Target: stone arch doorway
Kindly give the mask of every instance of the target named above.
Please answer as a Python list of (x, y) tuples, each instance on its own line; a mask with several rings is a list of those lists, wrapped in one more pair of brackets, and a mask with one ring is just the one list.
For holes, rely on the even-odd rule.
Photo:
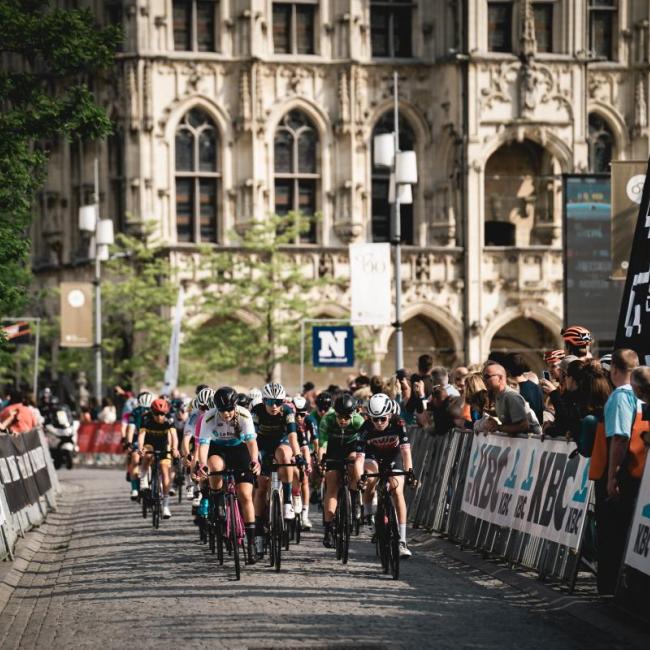
[(489, 157), (485, 168), (484, 183), (485, 245), (490, 246), (526, 246), (538, 244), (551, 245), (558, 236), (561, 219), (561, 166), (550, 152), (534, 141), (526, 139), (521, 142), (512, 142), (502, 145)]
[(521, 316), (514, 319), (502, 326), (495, 334), (490, 344), (490, 358), (502, 362), (508, 354), (517, 352), (523, 355), (533, 371), (539, 373), (543, 368), (543, 353), (548, 350), (557, 348), (557, 339), (546, 326), (535, 320)]
[[(417, 315), (404, 322), (403, 327), (404, 355), (404, 367), (413, 371), (417, 371), (417, 358), (423, 354), (431, 354), (436, 364), (451, 367), (457, 360), (458, 351), (456, 350), (452, 336), (441, 324), (423, 315)], [(383, 374), (389, 374), (394, 371), (395, 349), (395, 332), (390, 337), (385, 358), (383, 364)]]

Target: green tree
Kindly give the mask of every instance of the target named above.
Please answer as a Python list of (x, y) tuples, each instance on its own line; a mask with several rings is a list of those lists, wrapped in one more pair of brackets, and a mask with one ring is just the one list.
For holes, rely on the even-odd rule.
[[(295, 362), (299, 360), (300, 338), (300, 321), (311, 313), (318, 296), (317, 288), (325, 281), (312, 278), (288, 246), (309, 228), (309, 219), (293, 213), (286, 216), (270, 216), (267, 220), (251, 222), (239, 238), (240, 251), (204, 250), (202, 258), (206, 279), (202, 299), (194, 304), (197, 315), (208, 316), (206, 323), (187, 332), (182, 355), (185, 373), (193, 379), (205, 378), (205, 372), (236, 368), (244, 374), (257, 374), (270, 381), (277, 365), (284, 362)], [(198, 369), (203, 375), (191, 371)]]
[(42, 185), (48, 153), (46, 141), (60, 137), (93, 139), (105, 136), (112, 128), (104, 110), (96, 102), (87, 82), (112, 63), (119, 34), (114, 28), (99, 29), (90, 10), (55, 9), (48, 0), (0, 0), (0, 53), (5, 64), (0, 71), (0, 314), (9, 314), (21, 308), (26, 300), (26, 289), (30, 279), (28, 265), (30, 243), (27, 234), (31, 218), (31, 207), (35, 193)]

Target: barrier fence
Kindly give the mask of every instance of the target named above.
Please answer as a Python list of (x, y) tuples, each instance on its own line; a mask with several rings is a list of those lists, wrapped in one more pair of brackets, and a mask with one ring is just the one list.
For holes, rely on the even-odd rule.
[(60, 490), (57, 476), (52, 463), (48, 446), (43, 433), (39, 429), (17, 436), (0, 434), (0, 559), (13, 558), (13, 551), (18, 538), (23, 536), (30, 529), (41, 524), (45, 519), (49, 511), (56, 509), (56, 496)]
[(88, 465), (116, 465), (124, 462), (124, 452), (121, 445), (121, 426), (119, 422), (108, 424), (96, 422), (80, 423), (77, 436), (77, 442), (79, 449), (79, 462)]

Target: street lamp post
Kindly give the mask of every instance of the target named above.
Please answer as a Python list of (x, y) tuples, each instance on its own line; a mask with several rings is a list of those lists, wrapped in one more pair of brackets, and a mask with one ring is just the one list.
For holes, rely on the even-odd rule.
[(79, 226), (80, 230), (93, 233), (90, 249), (90, 258), (94, 259), (95, 271), (94, 277), (95, 295), (95, 340), (94, 344), (95, 368), (95, 395), (99, 404), (103, 396), (102, 365), (102, 312), (101, 289), (101, 262), (109, 259), (109, 246), (114, 243), (113, 223), (111, 219), (100, 219), (99, 210), (99, 161), (95, 157), (94, 164), (94, 188), (93, 205), (81, 206), (79, 214)]
[(395, 313), (395, 357), (396, 371), (404, 367), (403, 345), (403, 335), (401, 313), (401, 204), (412, 204), (412, 185), (417, 183), (417, 165), (415, 151), (400, 151), (399, 140), (398, 72), (393, 72), (393, 107), (394, 129), (392, 133), (377, 135), (374, 140), (374, 161), (376, 165), (390, 168), (389, 195), (388, 199), (391, 206), (391, 219), (390, 240), (394, 248)]

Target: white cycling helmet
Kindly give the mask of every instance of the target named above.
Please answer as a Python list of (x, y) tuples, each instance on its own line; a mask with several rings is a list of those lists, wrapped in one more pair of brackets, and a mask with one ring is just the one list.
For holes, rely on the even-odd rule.
[(297, 395), (292, 398), (292, 403), (296, 410), (296, 412), (304, 412), (307, 408), (307, 400), (301, 395)]
[(154, 396), (151, 392), (145, 391), (138, 394), (138, 406), (145, 408), (150, 408), (154, 400)]
[(396, 400), (392, 400), (393, 408), (393, 414), (399, 416), (401, 413), (401, 409), (400, 405)]
[(286, 397), (286, 392), (282, 384), (273, 382), (265, 385), (262, 390), (262, 395), (263, 399), (277, 399), (284, 400)]
[(249, 390), (248, 396), (250, 400), (250, 406), (251, 408), (261, 403), (263, 399), (261, 391), (257, 388), (253, 388)]
[(367, 406), (367, 411), (370, 417), (375, 417), (390, 416), (393, 412), (393, 402), (385, 393), (377, 393), (379, 394), (372, 395), (368, 401)]
[(195, 398), (195, 403), (198, 408), (212, 408), (213, 403), (214, 391), (209, 388), (202, 388), (198, 393)]
[(602, 367), (606, 372), (610, 372), (611, 371), (612, 359), (612, 355), (611, 353), (607, 353), (600, 358), (600, 363)]

